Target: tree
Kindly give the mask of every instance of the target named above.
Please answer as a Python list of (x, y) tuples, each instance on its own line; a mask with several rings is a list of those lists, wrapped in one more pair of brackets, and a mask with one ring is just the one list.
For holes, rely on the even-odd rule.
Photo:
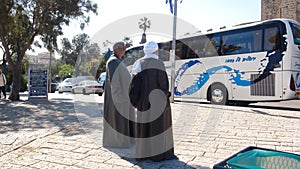
[(72, 66), (67, 64), (63, 64), (60, 69), (59, 73), (59, 77), (63, 77), (61, 78), (64, 79), (73, 75), (74, 73), (74, 67)]
[(96, 78), (98, 78), (101, 73), (106, 71), (106, 67), (107, 57), (106, 59), (105, 55), (101, 55), (103, 56), (100, 56), (100, 60), (98, 68), (96, 74)]
[[(20, 66), (26, 51), (31, 48), (34, 43), (35, 38), (39, 37), (42, 41), (47, 49), (56, 48), (57, 37), (63, 34), (62, 29), (62, 25), (69, 25), (70, 21), (74, 19), (79, 20), (81, 29), (83, 29), (88, 22), (89, 24), (89, 13), (92, 12), (97, 14), (97, 4), (92, 3), (90, 0), (76, 0), (72, 1), (68, 0), (6, 0), (0, 2), (0, 40), (2, 45), (5, 50), (5, 56), (11, 70), (13, 70), (13, 85), (10, 100), (19, 100), (19, 94), (21, 79), (21, 71)], [(16, 60), (11, 59), (15, 54)]]
[(62, 48), (59, 52), (62, 57), (62, 61), (67, 64), (71, 65), (75, 67), (76, 62), (79, 56), (84, 48), (89, 42), (89, 37), (87, 34), (83, 33), (84, 34), (79, 34), (73, 37), (72, 42), (71, 42), (66, 38), (64, 38), (61, 40)]
[(90, 71), (88, 66), (92, 59), (96, 59), (99, 57), (100, 53), (100, 48), (97, 43), (92, 43), (91, 45), (89, 37), (87, 34), (79, 34), (73, 37), (72, 43), (67, 39), (66, 38), (62, 40), (62, 50), (60, 50), (61, 56), (62, 54), (62, 59), (64, 63), (71, 65), (75, 67), (75, 70), (74, 75), (77, 76), (86, 75), (90, 75)]
[(128, 48), (132, 46), (133, 46), (133, 41), (134, 40), (130, 39), (130, 37), (125, 37), (123, 40), (125, 44), (125, 47)]
[(151, 23), (151, 21), (146, 17), (142, 18), (141, 17), (139, 23), (138, 21), (139, 27), (139, 28), (143, 30), (143, 32), (144, 34), (149, 27), (150, 29)]
[(52, 78), (51, 76), (52, 81), (56, 82), (60, 81), (60, 77), (58, 80), (57, 77), (58, 79), (60, 68), (61, 70), (62, 63), (61, 59), (58, 59), (54, 61), (51, 65), (51, 70)]
[(146, 42), (147, 41), (146, 38), (146, 33), (145, 33), (148, 28), (150, 28), (151, 22), (147, 17), (143, 17), (145, 18), (140, 18), (140, 21), (138, 22), (139, 26), (139, 28), (143, 30), (142, 38), (140, 44), (142, 44)]
[(100, 53), (100, 48), (97, 43), (91, 43), (93, 44), (88, 43), (84, 48), (80, 54), (79, 56), (81, 61), (82, 62), (80, 63), (89, 62), (93, 59), (97, 59), (99, 57)]

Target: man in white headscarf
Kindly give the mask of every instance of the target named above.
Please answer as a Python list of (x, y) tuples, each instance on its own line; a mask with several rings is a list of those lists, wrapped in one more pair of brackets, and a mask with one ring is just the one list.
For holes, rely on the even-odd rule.
[[(169, 100), (170, 93), (169, 90), (169, 84), (167, 74), (165, 70), (165, 67), (162, 61), (158, 59), (158, 46), (156, 42), (151, 41), (144, 44), (144, 50), (145, 56), (136, 61), (133, 66), (131, 72), (134, 76), (131, 82), (129, 93), (132, 105), (137, 108), (137, 123), (136, 154), (136, 158), (138, 161), (148, 159), (155, 161), (160, 161), (170, 159), (174, 159), (173, 135), (172, 130), (172, 125), (171, 108)], [(134, 87), (135, 92), (131, 92)]]
[(131, 75), (135, 75), (140, 72), (141, 72), (141, 60), (143, 60), (149, 58), (158, 59), (158, 47), (157, 43), (156, 43), (152, 41), (149, 42), (144, 45), (144, 50), (145, 56), (139, 59), (133, 64), (131, 73), (133, 74)]

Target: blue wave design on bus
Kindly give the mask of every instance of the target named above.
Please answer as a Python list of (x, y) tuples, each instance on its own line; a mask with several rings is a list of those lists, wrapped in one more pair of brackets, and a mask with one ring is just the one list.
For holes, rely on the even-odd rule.
[[(261, 64), (261, 66), (258, 70), (263, 73), (257, 78), (252, 82), (256, 83), (262, 80), (267, 77), (267, 76), (271, 74), (271, 71), (274, 71), (275, 65), (281, 66), (280, 63), (282, 60), (283, 56), (284, 56), (287, 49), (287, 39), (286, 37), (287, 35), (285, 27), (283, 27), (283, 38), (282, 36), (283, 41), (281, 45), (281, 49), (267, 51), (267, 53), (264, 59), (260, 60)], [(265, 61), (268, 60), (268, 62), (265, 67), (263, 63)], [(261, 70), (262, 69), (264, 70)]]
[[(179, 91), (177, 86), (174, 87), (174, 94), (178, 96), (186, 95), (190, 95), (200, 90), (213, 74), (214, 74), (218, 71), (224, 69), (228, 72), (234, 70), (234, 74), (232, 75), (231, 76), (230, 80), (231, 80), (233, 84), (235, 84), (239, 86), (249, 86), (254, 83), (253, 82), (248, 80), (243, 80), (243, 76), (246, 72), (240, 72), (239, 70), (233, 69), (228, 66), (223, 65), (215, 67), (206, 70), (204, 73), (200, 74), (198, 78), (194, 81), (192, 85), (188, 87), (181, 92)], [(193, 66), (198, 64), (198, 65), (203, 63), (198, 60), (191, 60), (191, 61), (184, 63), (178, 70), (175, 75), (175, 83), (177, 84), (179, 83), (181, 78), (186, 71)]]
[(239, 70), (234, 69), (234, 72), (236, 76), (232, 75), (230, 76), (233, 78), (229, 79), (233, 82), (232, 83), (237, 85), (238, 86), (251, 86), (249, 85), (253, 84), (253, 82), (248, 80), (242, 80), (243, 77), (241, 76), (245, 74), (245, 72), (239, 72)]
[[(174, 94), (178, 96), (186, 95), (190, 95), (200, 90), (209, 79), (211, 75), (222, 69), (226, 69), (227, 72), (233, 70), (234, 70), (233, 74), (232, 74), (230, 79), (232, 83), (238, 86), (249, 86), (260, 81), (264, 79), (271, 74), (271, 71), (274, 71), (274, 67), (275, 69), (278, 64), (280, 67), (280, 64), (287, 49), (286, 29), (285, 28), (281, 31), (283, 31), (283, 42), (280, 49), (268, 51), (264, 59), (260, 60), (261, 66), (258, 70), (260, 75), (255, 79), (253, 81), (249, 80), (244, 80), (242, 76), (246, 73), (244, 72), (240, 72), (240, 70), (234, 69), (228, 66), (219, 66), (208, 69), (207, 71), (203, 73), (195, 80), (191, 86), (183, 90), (182, 92), (178, 91), (178, 87), (176, 85), (174, 88)], [(187, 69), (197, 64), (201, 64), (203, 63), (198, 60), (191, 60), (191, 61), (184, 63), (175, 74), (175, 82), (178, 86), (178, 82), (179, 83), (181, 78)], [(296, 78), (297, 80), (296, 85), (299, 89), (300, 85), (298, 82), (298, 77), (300, 76), (298, 73)], [(268, 64), (263, 64), (266, 60)]]

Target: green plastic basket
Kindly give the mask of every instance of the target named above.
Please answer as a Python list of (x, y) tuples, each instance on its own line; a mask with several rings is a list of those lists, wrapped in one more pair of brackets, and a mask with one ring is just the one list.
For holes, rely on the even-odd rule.
[(254, 149), (238, 154), (236, 156), (228, 160), (227, 163), (228, 167), (234, 169), (300, 169), (300, 156), (294, 154), (281, 152), (279, 151), (275, 151), (259, 149)]

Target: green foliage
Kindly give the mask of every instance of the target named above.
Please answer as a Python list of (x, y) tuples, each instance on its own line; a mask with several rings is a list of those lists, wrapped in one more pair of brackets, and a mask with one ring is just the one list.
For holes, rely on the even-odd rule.
[(128, 48), (132, 46), (133, 46), (133, 41), (134, 40), (130, 39), (130, 37), (125, 37), (123, 40), (125, 44), (125, 47)]
[[(29, 61), (27, 56), (26, 55), (22, 61), (21, 66), (21, 75), (22, 73), (21, 80), (21, 86), (20, 91), (22, 92), (27, 90), (27, 88), (28, 78), (25, 76), (23, 75), (27, 74), (28, 71)], [(9, 88), (12, 84), (13, 80), (13, 72), (10, 67), (10, 65), (8, 65), (7, 70), (6, 78), (8, 87), (9, 90)], [(12, 57), (15, 59), (16, 59), (16, 57)]]
[(62, 61), (67, 64), (74, 66), (75, 66), (77, 60), (80, 54), (84, 48), (89, 42), (89, 37), (88, 35), (84, 33), (85, 34), (79, 34), (73, 37), (72, 42), (68, 41), (70, 40), (66, 38), (64, 38), (61, 40), (62, 48), (59, 52), (62, 57)]
[(96, 72), (98, 66), (95, 66), (95, 64), (99, 64), (100, 48), (97, 43), (90, 43), (89, 36), (86, 34), (79, 34), (75, 36), (74, 36), (71, 43), (67, 38), (66, 40), (66, 38), (61, 41), (62, 45), (62, 50), (61, 48), (60, 53), (62, 56), (62, 62), (71, 65), (75, 67), (74, 77), (75, 76), (95, 76)]
[(59, 58), (57, 61), (56, 59), (53, 63), (52, 61), (51, 68), (51, 76), (52, 74), (51, 80), (54, 82), (60, 81), (60, 77), (58, 80), (57, 77), (59, 77), (59, 72), (61, 68), (62, 64), (61, 62), (62, 62)]
[(27, 83), (28, 85), (28, 78), (23, 76), (22, 75), (21, 81), (21, 85), (20, 92), (23, 92), (28, 90)]
[(98, 78), (101, 73), (106, 71), (106, 63), (107, 61), (105, 57), (104, 56), (100, 56), (100, 61), (96, 74), (96, 78)]
[(60, 78), (61, 77), (63, 79), (67, 78), (68, 77), (73, 75), (74, 73), (74, 67), (70, 65), (66, 64), (63, 64), (60, 68), (60, 70), (58, 74)]
[[(88, 14), (91, 12), (97, 14), (97, 4), (93, 3), (89, 0), (78, 0), (74, 1), (66, 0), (5, 0), (0, 2), (0, 40), (3, 47), (4, 48), (7, 61), (13, 71), (13, 81), (19, 82), (14, 84), (15, 89), (13, 89), (11, 100), (19, 100), (19, 96), (18, 94), (20, 87), (21, 71), (20, 66), (26, 51), (31, 48), (31, 46), (38, 35), (43, 42), (45, 47), (49, 50), (55, 49), (57, 46), (57, 36), (63, 35), (62, 26), (69, 25), (70, 21), (75, 19), (79, 22), (82, 29), (86, 26), (90, 19)], [(18, 56), (15, 60), (11, 59), (14, 55)], [(34, 44), (41, 46), (38, 42)]]

